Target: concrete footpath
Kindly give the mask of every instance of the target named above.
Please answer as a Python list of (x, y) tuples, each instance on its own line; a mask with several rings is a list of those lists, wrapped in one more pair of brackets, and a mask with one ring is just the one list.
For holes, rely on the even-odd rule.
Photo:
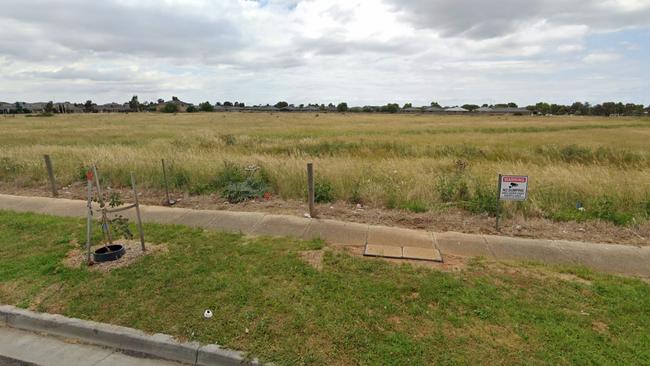
[[(166, 224), (173, 224), (254, 235), (289, 236), (305, 239), (320, 238), (330, 243), (351, 246), (363, 246), (367, 255), (436, 260), (444, 260), (445, 255), (470, 257), (479, 256), (499, 260), (520, 260), (562, 264), (578, 264), (605, 272), (650, 278), (650, 247), (537, 239), (529, 239), (487, 235), (465, 234), (450, 232), (440, 233), (321, 219), (312, 219), (300, 217), (249, 212), (239, 212), (208, 210), (199, 210), (142, 205), (141, 210), (143, 222)], [(73, 217), (85, 217), (87, 210), (85, 201), (40, 197), (0, 195), (0, 209)], [(131, 210), (123, 213), (133, 220), (135, 213)]]
[(51, 336), (47, 336), (18, 329), (0, 326), (0, 365), (6, 365), (71, 366), (109, 366), (113, 365), (128, 366), (181, 366), (186, 364), (163, 360), (130, 356), (111, 349), (92, 345), (68, 342), (63, 339)]

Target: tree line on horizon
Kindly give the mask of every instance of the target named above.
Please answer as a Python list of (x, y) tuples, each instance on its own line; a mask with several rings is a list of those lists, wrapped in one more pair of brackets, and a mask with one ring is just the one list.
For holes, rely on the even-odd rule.
[[(460, 107), (470, 112), (474, 112), (480, 108), (503, 109), (515, 109), (519, 108), (518, 104), (513, 102), (498, 104), (467, 104), (443, 107), (438, 102), (431, 102), (429, 106), (413, 107), (412, 103), (406, 103), (401, 106), (397, 103), (388, 103), (384, 105), (374, 106), (369, 105), (350, 107), (346, 102), (323, 104), (314, 103), (294, 105), (282, 100), (272, 105), (268, 104), (264, 105), (248, 106), (242, 102), (218, 101), (213, 104), (207, 101), (198, 104), (186, 103), (174, 96), (170, 102), (160, 98), (156, 101), (140, 103), (138, 99), (138, 95), (134, 95), (129, 102), (123, 104), (124, 108), (123, 112), (131, 112), (158, 111), (166, 113), (187, 112), (213, 112), (217, 110), (239, 109), (272, 108), (282, 111), (303, 110), (310, 110), (361, 113), (397, 113), (401, 111), (414, 111), (428, 109), (443, 109), (451, 107)], [(640, 116), (650, 113), (650, 106), (646, 107), (642, 104), (615, 102), (607, 102), (592, 105), (588, 102), (575, 102), (570, 105), (540, 102), (533, 105), (529, 105), (524, 108), (534, 114), (547, 115), (578, 115), (609, 116), (613, 115), (632, 116)], [(97, 105), (88, 99), (85, 103), (77, 103), (73, 104), (87, 113), (97, 112)], [(25, 103), (15, 102), (15, 108), (2, 111), (12, 113), (32, 113), (32, 111), (24, 107)], [(44, 108), (44, 113), (59, 113), (53, 101), (49, 101)]]

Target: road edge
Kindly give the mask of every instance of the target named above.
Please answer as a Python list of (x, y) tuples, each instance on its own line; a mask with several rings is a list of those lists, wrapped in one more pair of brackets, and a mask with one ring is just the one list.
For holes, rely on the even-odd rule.
[(151, 335), (139, 330), (131, 328), (68, 317), (59, 314), (39, 313), (9, 305), (0, 305), (0, 325), (18, 329), (58, 336), (88, 344), (106, 347), (150, 357), (200, 366), (221, 365), (227, 366), (234, 365), (264, 365), (256, 359), (247, 359), (244, 353), (227, 349), (215, 344), (203, 345), (197, 342), (179, 342), (169, 335), (157, 333)]

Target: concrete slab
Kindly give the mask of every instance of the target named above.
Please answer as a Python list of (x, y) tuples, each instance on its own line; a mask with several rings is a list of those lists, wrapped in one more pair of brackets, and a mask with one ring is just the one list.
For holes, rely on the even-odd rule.
[(369, 245), (390, 246), (397, 246), (402, 247), (406, 246), (424, 248), (432, 248), (434, 247), (432, 235), (429, 232), (382, 226), (369, 226), (367, 242)]
[(278, 215), (265, 215), (259, 224), (254, 227), (251, 234), (256, 235), (283, 236), (291, 236), (301, 238), (303, 236), (311, 222), (311, 219), (290, 216)]
[(579, 264), (599, 270), (614, 273), (650, 278), (650, 247), (639, 247), (610, 244), (601, 244), (566, 241), (552, 241), (559, 248), (560, 248), (568, 263), (572, 263)]
[(558, 246), (550, 240), (543, 240), (485, 235), (484, 237), (492, 254), (499, 260), (530, 260), (551, 263), (567, 263), (567, 257)]
[(209, 228), (212, 224), (213, 221), (217, 218), (213, 211), (201, 210), (189, 210), (175, 220), (176, 224), (184, 225), (189, 227), (200, 228)]
[(371, 244), (365, 246), (364, 255), (367, 256), (386, 257), (391, 258), (402, 258), (402, 247), (396, 246), (392, 246), (370, 245)]
[(442, 233), (436, 233), (436, 244), (439, 250), (444, 254), (448, 254), (471, 257), (476, 256), (482, 256), (488, 258), (494, 257), (493, 256), (489, 249), (486, 241), (483, 237), (478, 235), (464, 234), (453, 232), (446, 232)]
[[(86, 202), (75, 200), (61, 199), (57, 199), (50, 202), (43, 206), (40, 212), (41, 213), (58, 216), (73, 217), (82, 217), (87, 215), (87, 210)], [(95, 207), (99, 207), (96, 204)]]
[(24, 203), (25, 199), (24, 197), (8, 195), (0, 195), (0, 208), (4, 210), (8, 210), (20, 212), (24, 211), (19, 209)]
[[(171, 208), (155, 206), (151, 206), (141, 205), (140, 208), (142, 221), (146, 223), (175, 224), (176, 224), (179, 218), (191, 211), (190, 209), (178, 208)], [(132, 210), (125, 211), (121, 214), (134, 221), (136, 213), (134, 209)]]
[(431, 261), (441, 262), (443, 261), (440, 253), (438, 249), (432, 248), (408, 247), (402, 247), (403, 258), (410, 259), (426, 260)]
[(211, 222), (204, 227), (207, 229), (220, 230), (229, 232), (250, 234), (253, 230), (262, 220), (266, 215), (261, 213), (251, 212), (241, 212), (219, 211), (213, 211), (209, 211), (212, 218)]
[(320, 219), (312, 219), (311, 225), (308, 228), (303, 236), (303, 239), (314, 239), (319, 238), (329, 243), (350, 246), (363, 246), (367, 243), (368, 225), (355, 223), (346, 223), (334, 220)]
[(45, 200), (40, 197), (28, 197), (28, 198), (17, 204), (12, 207), (12, 210), (19, 212), (25, 212), (44, 213), (45, 208), (53, 199), (45, 199)]

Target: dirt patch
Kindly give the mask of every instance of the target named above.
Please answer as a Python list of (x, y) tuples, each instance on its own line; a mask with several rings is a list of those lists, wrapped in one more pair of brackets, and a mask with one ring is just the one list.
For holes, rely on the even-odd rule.
[[(124, 255), (119, 259), (115, 261), (97, 263), (93, 263), (89, 268), (94, 271), (109, 272), (115, 269), (128, 266), (136, 262), (142, 257), (167, 252), (169, 248), (164, 244), (146, 244), (146, 251), (143, 252), (139, 241), (131, 240), (121, 240), (117, 243), (124, 246), (126, 250)], [(66, 267), (73, 268), (77, 268), (86, 265), (87, 256), (85, 250), (75, 248), (69, 252), (63, 262)], [(102, 247), (102, 245), (91, 247), (91, 252), (98, 248)]]
[[(545, 218), (533, 217), (526, 218), (519, 216), (502, 219), (500, 232), (495, 231), (495, 218), (484, 215), (474, 215), (460, 209), (450, 208), (444, 211), (417, 213), (401, 210), (392, 210), (379, 207), (359, 206), (343, 202), (337, 202), (330, 204), (318, 204), (316, 208), (320, 218), (433, 231), (438, 232), (451, 231), (474, 234), (494, 234), (516, 237), (593, 242), (646, 246), (650, 246), (650, 221), (634, 227), (621, 227), (605, 221), (593, 220), (585, 222), (556, 222)], [(294, 200), (268, 199), (254, 200), (232, 205), (217, 194), (191, 196), (183, 192), (170, 192), (171, 198), (177, 201), (174, 207), (236, 211), (263, 212), (298, 216), (302, 217), (308, 210), (305, 202)], [(28, 188), (19, 187), (10, 183), (0, 183), (0, 193), (29, 196), (50, 196), (47, 186)], [(140, 203), (151, 205), (163, 205), (164, 190), (141, 189)], [(86, 200), (85, 184), (76, 183), (61, 189), (60, 193), (63, 198)], [(119, 192), (126, 201), (131, 200), (132, 193), (129, 188), (111, 188)]]
[(484, 261), (485, 264), (490, 266), (495, 272), (502, 273), (517, 277), (526, 276), (541, 280), (554, 279), (570, 282), (574, 282), (586, 285), (592, 285), (592, 281), (573, 274), (556, 272), (541, 268), (527, 267), (521, 266), (518, 262), (513, 268), (513, 265), (509, 263), (490, 261), (491, 262)]
[(607, 334), (609, 330), (608, 325), (602, 322), (598, 321), (593, 321), (592, 324), (592, 329), (597, 332), (601, 334)]
[(300, 256), (302, 260), (313, 267), (319, 271), (321, 271), (323, 267), (324, 250), (313, 250), (311, 251), (304, 251), (300, 252)]
[(63, 283), (56, 283), (49, 286), (36, 294), (36, 295), (29, 305), (29, 310), (38, 311), (40, 305), (50, 298), (52, 296), (59, 292), (63, 288)]

